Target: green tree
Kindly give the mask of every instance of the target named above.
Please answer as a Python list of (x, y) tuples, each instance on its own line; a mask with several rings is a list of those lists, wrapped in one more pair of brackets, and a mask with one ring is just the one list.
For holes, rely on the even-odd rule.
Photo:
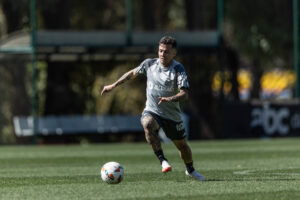
[(262, 71), (275, 67), (292, 69), (293, 63), (293, 55), (292, 51), (293, 47), (292, 38), (293, 24), (292, 17), (292, 1), (278, 0), (272, 1), (274, 0), (258, 1), (260, 0), (246, 1), (233, 0), (225, 4), (225, 12), (225, 36), (226, 40), (233, 48), (237, 49), (245, 62), (251, 64), (248, 64), (253, 73), (255, 78), (253, 97), (258, 97), (259, 82)]

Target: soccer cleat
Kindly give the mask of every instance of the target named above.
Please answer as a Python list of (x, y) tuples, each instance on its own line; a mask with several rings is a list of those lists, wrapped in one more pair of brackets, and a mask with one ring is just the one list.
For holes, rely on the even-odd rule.
[(185, 173), (186, 175), (193, 178), (197, 180), (204, 181), (206, 180), (205, 177), (204, 177), (199, 173), (195, 170), (191, 173), (189, 173), (186, 169)]
[(163, 163), (161, 164), (162, 166), (162, 172), (164, 173), (168, 173), (166, 172), (172, 171), (172, 168), (169, 163), (165, 160), (161, 162)]

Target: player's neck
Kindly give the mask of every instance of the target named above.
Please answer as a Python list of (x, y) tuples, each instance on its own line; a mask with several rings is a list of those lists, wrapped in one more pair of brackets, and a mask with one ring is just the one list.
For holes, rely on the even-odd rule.
[(169, 68), (171, 66), (173, 62), (173, 60), (172, 59), (169, 63), (165, 64), (162, 64), (160, 61), (161, 66), (165, 68)]

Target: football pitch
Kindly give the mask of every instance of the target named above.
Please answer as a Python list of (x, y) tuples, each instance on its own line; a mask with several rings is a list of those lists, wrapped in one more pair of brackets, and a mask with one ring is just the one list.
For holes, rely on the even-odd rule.
[[(208, 180), (204, 182), (199, 182), (191, 179), (184, 174), (184, 166), (173, 144), (163, 144), (165, 154), (174, 170), (167, 174), (162, 174), (160, 165), (149, 146), (145, 143), (132, 143), (84, 145), (73, 145), (65, 146), (61, 145), (49, 146), (0, 146), (0, 199), (31, 199), (52, 199), (135, 199), (139, 200), (148, 199), (162, 200), (189, 199), (230, 200), (234, 199), (245, 200), (264, 199), (262, 200), (300, 199), (300, 139), (295, 138), (287, 139), (241, 140), (226, 140), (190, 142), (193, 153), (195, 166)], [(117, 161), (123, 165), (125, 172), (124, 180), (119, 185), (108, 185), (101, 180), (100, 173), (101, 166), (108, 161)]]

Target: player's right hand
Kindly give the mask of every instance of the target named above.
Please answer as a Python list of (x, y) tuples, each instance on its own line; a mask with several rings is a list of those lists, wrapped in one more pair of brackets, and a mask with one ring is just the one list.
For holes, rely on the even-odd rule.
[(113, 84), (105, 86), (104, 86), (103, 90), (102, 88), (101, 97), (104, 93), (109, 92), (116, 86)]

